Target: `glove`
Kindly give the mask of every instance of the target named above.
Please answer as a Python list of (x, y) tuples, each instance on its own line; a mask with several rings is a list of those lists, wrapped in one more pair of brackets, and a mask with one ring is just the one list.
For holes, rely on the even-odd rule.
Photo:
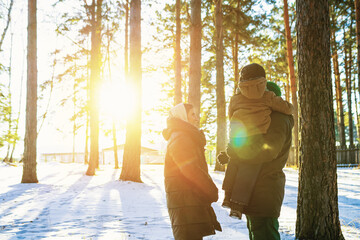
[(222, 165), (227, 164), (229, 161), (229, 155), (228, 157), (227, 153), (222, 151), (217, 157), (218, 162)]

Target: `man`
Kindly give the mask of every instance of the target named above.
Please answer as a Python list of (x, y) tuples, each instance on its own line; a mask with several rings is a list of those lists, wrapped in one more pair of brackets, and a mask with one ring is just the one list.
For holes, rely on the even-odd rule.
[(287, 115), (274, 111), (271, 115), (271, 123), (267, 133), (263, 136), (260, 135), (254, 136), (249, 140), (250, 144), (240, 148), (234, 148), (228, 152), (230, 157), (238, 166), (238, 179), (247, 174), (246, 172), (241, 173), (241, 169), (247, 170), (249, 164), (262, 164), (262, 167), (257, 177), (255, 185), (248, 205), (243, 207), (243, 212), (246, 216), (250, 240), (277, 239), (281, 239), (278, 231), (279, 225), (278, 220), (284, 195), (285, 181), (285, 175), (282, 170), (285, 166), (291, 145), (291, 131), (294, 123), (292, 116)]
[[(253, 135), (230, 141), (227, 152), (230, 157), (230, 161), (227, 170), (228, 175), (236, 173), (235, 181), (230, 201), (231, 213), (241, 213), (234, 215), (240, 218), (242, 213), (246, 214), (250, 240), (277, 239), (281, 239), (278, 230), (279, 226), (278, 219), (284, 195), (285, 179), (285, 175), (282, 170), (286, 163), (291, 145), (291, 137), (293, 124), (293, 116), (274, 111), (270, 115), (271, 121), (266, 134), (261, 134)], [(244, 66), (245, 71), (244, 74), (257, 77), (261, 71), (261, 75), (265, 75), (263, 68), (255, 64)], [(230, 183), (224, 179), (223, 185), (223, 189), (226, 189)]]

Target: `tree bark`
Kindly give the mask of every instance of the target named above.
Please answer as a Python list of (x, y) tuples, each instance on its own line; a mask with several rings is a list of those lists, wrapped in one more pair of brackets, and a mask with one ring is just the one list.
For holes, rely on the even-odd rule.
[(123, 163), (122, 171), (120, 176), (120, 180), (126, 181), (141, 182), (140, 173), (141, 138), (141, 113), (142, 109), (141, 102), (141, 89), (142, 91), (141, 82), (142, 75), (141, 62), (141, 0), (131, 0), (130, 7), (130, 80), (129, 85), (131, 85), (133, 90), (133, 98), (131, 99), (133, 103), (133, 114), (129, 114), (126, 127), (126, 139), (124, 148)]
[[(357, 70), (358, 86), (358, 92), (360, 96), (360, 93), (360, 55), (360, 0), (354, 0), (356, 25), (356, 36), (357, 54), (357, 66), (358, 72)], [(359, 137), (360, 139), (360, 136), (358, 136)]]
[[(239, 79), (239, 68), (238, 57), (239, 39), (239, 34), (237, 30), (235, 33), (233, 47), (233, 59), (234, 77), (234, 85), (233, 94), (235, 94), (238, 87)], [(239, 0), (237, 4), (236, 19), (236, 24), (239, 25), (239, 20), (240, 16), (239, 15), (241, 7), (240, 2)]]
[(296, 234), (296, 239), (344, 239), (342, 235), (339, 218), (337, 184), (334, 122), (332, 89), (331, 78), (329, 4), (327, 0), (310, 1), (296, 0), (297, 22), (297, 39), (298, 61), (299, 95), (301, 111), (300, 124), (301, 128), (299, 181), (299, 189), (297, 209)]
[(298, 167), (298, 131), (299, 133), (298, 126), (298, 110), (297, 91), (297, 87), (294, 66), (294, 60), (293, 55), (292, 40), (289, 22), (288, 7), (288, 5), (287, 0), (284, 0), (284, 17), (285, 27), (286, 39), (287, 53), (288, 67), (290, 79), (291, 89), (292, 103), (294, 107), (294, 115), (293, 113), (294, 119), (293, 137), (294, 141), (294, 151), (295, 163)]
[(129, 38), (128, 34), (129, 30), (128, 31), (129, 25), (129, 0), (126, 0), (125, 11), (125, 37), (124, 54), (124, 61), (125, 65), (124, 69), (125, 73), (125, 78), (127, 81), (129, 74), (129, 54), (128, 56), (129, 49), (128, 51)]
[(201, 0), (191, 0), (191, 8), (190, 43), (190, 53), (189, 76), (189, 93), (188, 102), (194, 106), (194, 109), (198, 117), (200, 116), (200, 104), (201, 94), (200, 90), (201, 82), (201, 35), (202, 28), (201, 15)]
[(101, 71), (101, 50), (100, 52), (101, 44), (101, 24), (102, 0), (93, 0), (92, 5), (92, 19), (91, 23), (92, 27), (91, 38), (91, 46), (90, 67), (91, 71), (90, 76), (90, 158), (88, 168), (86, 174), (87, 175), (91, 176), (95, 175), (95, 168), (98, 167), (99, 161), (99, 105), (98, 107), (99, 99), (100, 73)]
[(23, 166), (23, 173), (21, 183), (38, 183), (36, 167), (37, 163), (36, 158), (37, 154), (36, 150), (37, 144), (37, 21), (36, 17), (37, 9), (37, 0), (28, 0), (28, 48), (27, 61), (27, 87), (26, 110), (26, 119), (25, 136), (24, 143)]
[(11, 15), (13, 4), (14, 4), (14, 0), (11, 0), (9, 6), (7, 14), (7, 19), (5, 27), (3, 32), (1, 36), (0, 43), (0, 53), (2, 50), (2, 45), (4, 41), (7, 31), (10, 25), (11, 19)]
[[(348, 116), (349, 140), (349, 146), (350, 148), (354, 148), (353, 120), (352, 105), (352, 100), (351, 79), (351, 65), (352, 57), (351, 44), (346, 37), (346, 32), (344, 28), (344, 54), (345, 74), (346, 89), (347, 95)], [(352, 24), (350, 24), (350, 35), (351, 33)], [(352, 22), (352, 18), (351, 21)]]
[(181, 87), (182, 83), (181, 74), (181, 47), (180, 43), (181, 37), (181, 21), (180, 17), (181, 9), (181, 0), (176, 0), (176, 4), (175, 7), (176, 11), (176, 15), (175, 20), (176, 18), (176, 29), (175, 50), (175, 94), (174, 105), (176, 105), (182, 102), (182, 92)]
[[(216, 147), (216, 157), (221, 151), (225, 151), (227, 142), (227, 133), (226, 110), (225, 92), (224, 73), (224, 61), (223, 30), (223, 23), (222, 0), (215, 0), (215, 18), (216, 40), (216, 94), (217, 116), (217, 124)], [(225, 166), (218, 163), (218, 161), (215, 161), (215, 170), (220, 171), (225, 171)]]
[(335, 16), (334, 9), (331, 9), (332, 13), (331, 18), (332, 25), (333, 25), (331, 29), (331, 42), (332, 56), (334, 72), (335, 83), (336, 97), (336, 103), (337, 123), (339, 136), (339, 140), (341, 148), (346, 148), (345, 132), (344, 115), (342, 93), (342, 88), (340, 78), (339, 64), (338, 62), (337, 43), (335, 37), (335, 31), (336, 21)]

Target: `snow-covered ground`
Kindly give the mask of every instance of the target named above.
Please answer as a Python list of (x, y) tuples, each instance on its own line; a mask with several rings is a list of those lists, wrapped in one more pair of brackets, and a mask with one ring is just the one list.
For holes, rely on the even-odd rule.
[[(20, 184), (22, 173), (22, 166), (16, 167), (0, 164), (0, 240), (17, 239), (87, 239), (117, 240), (126, 239), (137, 239), (156, 240), (173, 239), (167, 209), (163, 181), (163, 165), (142, 165), (142, 179), (144, 183), (135, 183), (118, 181), (120, 170), (116, 170), (111, 166), (101, 166), (102, 170), (98, 171), (96, 176), (91, 177), (84, 175), (87, 166), (78, 164), (41, 163), (37, 165), (39, 184)], [(351, 240), (360, 239), (360, 169), (338, 169), (340, 218), (345, 239)], [(281, 238), (287, 240), (294, 240), (298, 177), (297, 171), (292, 169), (285, 169), (287, 180), (285, 197), (279, 222), (280, 226)], [(224, 240), (249, 239), (245, 220), (236, 220), (228, 217), (228, 211), (220, 206), (224, 192), (220, 190), (220, 197), (218, 202), (213, 204), (217, 217), (223, 228), (223, 232), (219, 232), (215, 235), (204, 238)], [(211, 172), (212, 177), (220, 189), (225, 173)]]

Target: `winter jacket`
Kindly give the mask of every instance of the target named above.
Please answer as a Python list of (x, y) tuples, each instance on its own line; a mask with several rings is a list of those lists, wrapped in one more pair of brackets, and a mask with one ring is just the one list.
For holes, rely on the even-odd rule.
[[(249, 201), (248, 205), (244, 207), (244, 213), (251, 216), (266, 217), (279, 217), (282, 203), (284, 197), (285, 175), (283, 169), (287, 161), (291, 145), (292, 129), (294, 122), (292, 115), (287, 115), (277, 112), (271, 112), (271, 122), (267, 134), (256, 135), (248, 137), (246, 142), (240, 147), (230, 141), (227, 152), (230, 157), (232, 162), (236, 165), (237, 173), (237, 178), (234, 183), (242, 185), (249, 174), (249, 167), (253, 164), (255, 170), (260, 163), (262, 165), (257, 177), (253, 191)], [(234, 189), (237, 187), (234, 184)]]
[(286, 114), (293, 114), (293, 108), (292, 104), (275, 95), (275, 93), (270, 91), (265, 91), (266, 85), (266, 78), (260, 78), (255, 80), (242, 82), (239, 83), (240, 92), (231, 98), (229, 106), (230, 130), (230, 138), (235, 137), (245, 137), (260, 134), (264, 134), (266, 133), (271, 121), (270, 115), (272, 111), (277, 111)]
[(218, 201), (218, 190), (216, 186), (209, 175), (204, 153), (204, 148), (206, 141), (203, 132), (192, 125), (186, 122), (176, 118), (170, 118), (167, 123), (167, 128), (163, 132), (163, 136), (168, 142), (165, 160), (164, 174), (165, 178), (165, 188), (167, 200), (167, 205), (175, 240), (184, 240), (203, 237), (204, 236), (215, 234), (215, 230), (222, 231), (210, 203)]

